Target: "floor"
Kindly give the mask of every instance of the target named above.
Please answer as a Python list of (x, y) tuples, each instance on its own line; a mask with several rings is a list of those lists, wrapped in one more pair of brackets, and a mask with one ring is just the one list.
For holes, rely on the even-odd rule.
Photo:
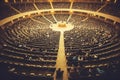
[[(60, 69), (64, 71), (63, 76), (63, 80), (68, 80), (68, 75), (67, 68), (66, 59), (65, 52), (64, 39), (64, 32), (62, 32), (60, 33), (59, 46), (57, 58), (56, 65), (56, 70), (59, 68), (62, 68)], [(56, 72), (55, 72), (54, 76), (54, 80), (56, 80), (56, 76), (55, 78), (56, 75)]]

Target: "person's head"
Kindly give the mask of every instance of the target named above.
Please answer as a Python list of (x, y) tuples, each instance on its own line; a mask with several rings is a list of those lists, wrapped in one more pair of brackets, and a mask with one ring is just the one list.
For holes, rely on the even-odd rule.
[(59, 71), (61, 71), (61, 68), (58, 68)]

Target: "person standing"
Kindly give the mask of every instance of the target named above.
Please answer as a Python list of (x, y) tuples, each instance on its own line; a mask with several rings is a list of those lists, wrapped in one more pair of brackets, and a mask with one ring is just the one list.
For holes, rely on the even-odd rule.
[(63, 80), (63, 72), (65, 72), (60, 69), (62, 68), (58, 68), (58, 70), (56, 72), (56, 80)]

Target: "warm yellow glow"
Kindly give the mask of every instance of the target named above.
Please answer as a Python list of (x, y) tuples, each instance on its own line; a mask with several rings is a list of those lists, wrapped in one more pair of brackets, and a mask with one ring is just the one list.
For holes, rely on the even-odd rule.
[(68, 1), (73, 2), (75, 0), (70, 0)]
[(37, 13), (40, 14), (41, 14), (41, 12)]
[(49, 0), (49, 2), (53, 2), (53, 0)]
[(52, 2), (53, 1), (50, 1), (50, 5), (53, 10), (54, 8)]
[(111, 0), (106, 0), (109, 2)]
[(35, 10), (39, 10), (39, 9), (35, 3), (33, 3), (33, 6), (37, 9)]
[(25, 16), (22, 17), (25, 18)]
[(57, 25), (59, 26), (58, 27), (66, 28), (64, 27), (66, 27), (66, 23), (61, 23)]
[(69, 12), (70, 12), (71, 15), (73, 12), (73, 10), (71, 8)]
[(57, 68), (62, 68), (60, 69), (64, 71), (63, 77), (63, 80), (68, 80), (67, 68), (66, 59), (65, 52), (64, 39), (64, 32), (61, 32), (60, 35), (59, 46), (57, 58), (56, 68), (59, 69)]
[(51, 14), (54, 14), (56, 12), (53, 10), (51, 10)]
[(71, 30), (75, 27), (70, 23), (67, 23), (63, 21), (61, 21), (54, 24), (51, 24), (50, 27), (52, 30), (57, 31), (58, 31), (62, 32)]
[(8, 0), (4, 0), (5, 4), (6, 3), (10, 2)]
[[(59, 42), (59, 46), (57, 58), (56, 65), (56, 71), (58, 68), (62, 68), (60, 69), (64, 71), (63, 76), (63, 80), (68, 80), (68, 74), (67, 70), (67, 66), (66, 62), (67, 64), (65, 52), (64, 39), (64, 32), (67, 31), (71, 30), (75, 27), (70, 23), (66, 23), (65, 21), (61, 21), (54, 24), (52, 24), (51, 23), (50, 28), (55, 31), (60, 31), (60, 37)], [(56, 74), (55, 72), (54, 77)], [(56, 80), (55, 78), (54, 80)]]

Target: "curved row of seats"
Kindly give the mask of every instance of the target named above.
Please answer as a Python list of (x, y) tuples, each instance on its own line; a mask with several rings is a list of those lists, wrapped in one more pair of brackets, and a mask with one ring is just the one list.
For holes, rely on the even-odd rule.
[[(0, 54), (0, 62), (4, 63), (5, 64), (10, 64), (6, 66), (10, 67), (9, 68), (9, 72), (18, 75), (23, 74), (21, 75), (28, 76), (37, 76), (42, 77), (42, 76), (46, 77), (45, 80), (48, 76), (52, 77), (55, 70), (55, 67), (59, 42), (59, 38), (60, 34), (59, 32), (55, 32), (53, 31), (49, 28), (50, 22), (45, 19), (41, 16), (36, 16), (32, 18), (38, 21), (43, 22), (43, 24), (38, 23), (34, 20), (30, 19), (21, 20), (17, 22), (10, 26), (6, 27), (2, 34), (4, 35), (0, 35), (1, 39), (2, 46)], [(72, 15), (72, 16), (68, 22), (72, 23), (75, 25), (74, 29), (68, 32), (65, 32), (65, 43), (66, 55), (68, 67), (68, 72), (70, 67), (81, 67), (78, 69), (82, 69), (81, 66), (86, 69), (87, 75), (81, 75), (84, 77), (92, 77), (88, 75), (94, 73), (89, 71), (92, 69), (100, 68), (113, 65), (111, 62), (119, 62), (115, 64), (119, 64), (120, 50), (120, 44), (119, 37), (115, 31), (116, 29), (113, 28), (113, 24), (112, 26), (108, 24), (101, 21), (97, 20), (93, 18), (88, 18), (88, 19), (84, 21), (82, 20), (86, 18), (85, 16)], [(65, 15), (59, 14), (55, 14), (56, 19), (59, 21), (65, 21), (69, 18), (69, 14)], [(90, 40), (84, 41), (84, 39), (91, 39), (92, 36), (96, 38), (99, 42), (90, 43), (91, 41)], [(53, 22), (55, 22), (51, 15), (52, 14), (48, 15), (44, 16), (49, 19)], [(100, 34), (95, 34), (93, 33), (99, 31), (99, 30), (104, 32)], [(101, 34), (105, 34), (106, 33), (110, 34), (106, 36), (105, 36)], [(98, 71), (96, 74), (95, 72), (95, 76), (99, 75)], [(82, 45), (82, 42), (86, 43), (84, 44), (86, 45)], [(44, 75), (42, 70), (44, 70), (45, 74)], [(80, 30), (84, 30), (82, 31), (80, 33)], [(78, 60), (78, 56), (79, 58), (81, 60)], [(86, 34), (88, 35), (86, 37), (85, 33)], [(88, 33), (92, 33), (92, 35), (90, 34)], [(85, 27), (82, 29), (80, 28)], [(21, 10), (21, 11), (25, 12), (22, 10)], [(84, 25), (87, 24), (89, 25)], [(89, 43), (91, 44), (86, 44)], [(68, 55), (66, 54), (69, 53)]]
[[(53, 76), (55, 69), (56, 60), (57, 56), (57, 50), (56, 45), (59, 42), (56, 40), (53, 39), (60, 36), (56, 36), (60, 34), (57, 33), (49, 31), (51, 37), (50, 38), (52, 39), (50, 39), (45, 36), (40, 36), (41, 35), (45, 33), (46, 33), (47, 28), (44, 27), (42, 32), (41, 28), (38, 34), (39, 36), (37, 42), (35, 42), (35, 38), (34, 39), (33, 41), (31, 40), (32, 43), (30, 43), (29, 44), (30, 37), (28, 30), (24, 29), (22, 29), (22, 27), (19, 27), (23, 25), (21, 21), (21, 25), (17, 26), (18, 25), (13, 25), (9, 28), (7, 28), (3, 31), (4, 35), (1, 35), (2, 41), (2, 49), (0, 55), (0, 61), (4, 63), (5, 64), (9, 64), (8, 67), (12, 67), (9, 70), (9, 71), (12, 75), (13, 73), (19, 76), (19, 75), (28, 76), (36, 76), (42, 80), (41, 76), (42, 78), (43, 76), (43, 80), (53, 80)], [(24, 38), (29, 38), (25, 43), (24, 41), (26, 40), (21, 40), (23, 39), (22, 36), (24, 36)], [(44, 39), (45, 37), (48, 41), (46, 44), (44, 40)], [(52, 45), (51, 42), (48, 46), (48, 43), (51, 41), (54, 41)], [(27, 24), (23, 26), (25, 27), (26, 25), (28, 26)], [(54, 34), (52, 38), (52, 33)], [(42, 45), (43, 43), (45, 46), (45, 47)], [(38, 44), (38, 47), (35, 46)], [(44, 75), (43, 73), (44, 70)], [(21, 28), (21, 30), (19, 29)], [(15, 41), (16, 40), (18, 41)]]

